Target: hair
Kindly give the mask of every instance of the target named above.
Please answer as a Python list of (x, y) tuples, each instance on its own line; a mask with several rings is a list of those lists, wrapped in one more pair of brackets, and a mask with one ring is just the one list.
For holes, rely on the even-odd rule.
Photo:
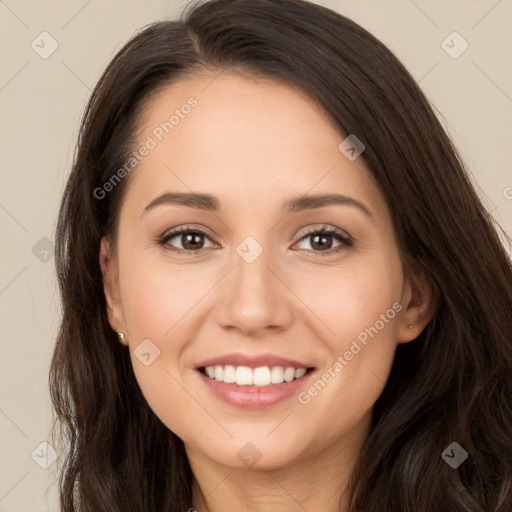
[[(327, 8), (302, 0), (214, 0), (190, 5), (178, 20), (156, 22), (143, 28), (113, 58), (94, 89), (84, 113), (71, 172), (62, 199), (57, 223), (55, 260), (63, 311), (48, 380), (61, 442), (65, 443), (66, 456), (58, 483), (62, 512), (157, 512), (187, 510), (192, 504), (192, 474), (182, 440), (166, 427), (148, 406), (136, 381), (129, 356), (108, 322), (99, 257), (101, 237), (107, 236), (115, 250), (120, 206), (131, 177), (127, 176), (103, 199), (96, 198), (93, 191), (109, 180), (133, 152), (137, 129), (150, 99), (162, 89), (204, 70), (246, 72), (298, 88), (320, 105), (342, 134), (354, 134), (366, 145), (362, 157), (389, 206), (404, 268), (412, 275), (424, 275), (436, 289), (437, 307), (433, 318), (415, 341), (398, 345), (389, 378), (374, 407), (370, 434), (360, 453), (349, 482), (350, 512), (428, 512), (444, 510), (455, 512), (510, 512), (512, 506), (512, 343), (510, 324), (512, 305), (512, 266), (500, 235), (511, 241), (486, 210), (474, 189), (458, 153), (418, 85), (398, 59), (379, 40), (351, 20)], [(467, 451), (468, 459), (455, 469), (444, 461), (441, 454), (454, 441)]]

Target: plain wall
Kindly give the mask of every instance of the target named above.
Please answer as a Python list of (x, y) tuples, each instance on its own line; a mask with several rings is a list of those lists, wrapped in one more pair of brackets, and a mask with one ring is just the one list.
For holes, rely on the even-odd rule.
[[(26, 1), (0, 0), (0, 116), (1, 177), (0, 198), (1, 252), (0, 287), (1, 334), (0, 383), (0, 512), (58, 511), (55, 463), (46, 470), (35, 461), (45, 459), (45, 445), (51, 426), (51, 408), (47, 384), (49, 365), (60, 318), (60, 307), (52, 251), (58, 206), (70, 168), (79, 122), (84, 106), (98, 78), (116, 51), (141, 27), (155, 20), (175, 17), (186, 2), (146, 0), (130, 1)], [(381, 39), (402, 61), (421, 85), (462, 154), (487, 205), (508, 233), (512, 235), (512, 78), (510, 62), (512, 53), (512, 2), (508, 0), (392, 0), (327, 0), (317, 2), (332, 8), (353, 19)], [(470, 45), (458, 58), (449, 57), (440, 44), (456, 30)], [(39, 36), (45, 30), (58, 42), (58, 49), (45, 60), (31, 47), (32, 41), (49, 50), (49, 38), (43, 45)], [(447, 39), (452, 52), (459, 50), (462, 40)]]

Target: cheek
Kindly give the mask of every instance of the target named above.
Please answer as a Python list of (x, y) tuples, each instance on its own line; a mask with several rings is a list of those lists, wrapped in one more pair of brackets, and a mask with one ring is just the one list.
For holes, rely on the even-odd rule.
[[(400, 301), (403, 283), (401, 264), (397, 256), (383, 252), (372, 259), (352, 258), (336, 267), (321, 267), (311, 271), (297, 273), (292, 277), (291, 287), (307, 308), (311, 311), (325, 334), (326, 340), (333, 352), (340, 353), (348, 342), (378, 322), (377, 328), (386, 336), (391, 332), (390, 326), (394, 326), (397, 318), (396, 310), (392, 309), (393, 304)], [(386, 316), (383, 326), (380, 315)]]
[(324, 333), (316, 341), (329, 353), (315, 383), (305, 391), (299, 401), (313, 415), (331, 414), (343, 416), (348, 423), (354, 423), (371, 408), (384, 388), (392, 363), (396, 347), (396, 335), (399, 315), (401, 310), (402, 270), (399, 258), (388, 256), (384, 253), (370, 262), (366, 261), (364, 265), (360, 262), (340, 267), (335, 271), (311, 273), (304, 273), (304, 277), (294, 283), (294, 289), (314, 315), (308, 315), (316, 325), (316, 333)]
[[(194, 340), (196, 329), (200, 329), (203, 317), (199, 318), (201, 308), (208, 304), (206, 295), (219, 279), (204, 265), (204, 271), (193, 270), (189, 264), (179, 268), (163, 258), (156, 262), (147, 256), (133, 254), (124, 261), (123, 272), (120, 276), (123, 312), (130, 335), (130, 350), (133, 369), (140, 388), (149, 406), (167, 427), (186, 441), (197, 429), (197, 418), (205, 413), (188, 389), (191, 377), (195, 378), (191, 370), (184, 361), (187, 349)], [(187, 414), (176, 414), (176, 411), (187, 411)]]
[[(193, 308), (208, 289), (209, 278), (204, 272), (193, 270), (191, 266), (185, 265), (181, 268), (177, 265), (172, 265), (162, 256), (155, 258), (147, 255), (141, 250), (140, 254), (132, 253), (124, 262), (124, 274), (120, 276), (123, 310), (131, 336), (141, 340), (147, 338), (158, 340), (173, 339), (173, 332), (181, 327), (179, 323)], [(179, 339), (172, 346), (179, 350)]]

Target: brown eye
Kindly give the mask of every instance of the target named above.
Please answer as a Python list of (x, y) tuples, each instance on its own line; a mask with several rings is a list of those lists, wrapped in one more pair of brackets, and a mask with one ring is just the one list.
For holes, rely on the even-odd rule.
[(330, 235), (318, 234), (310, 235), (312, 248), (321, 250), (326, 249), (330, 249), (333, 244), (333, 237)]
[[(301, 238), (299, 242), (310, 239), (309, 245), (311, 249), (302, 247), (301, 249), (304, 249), (316, 253), (320, 256), (332, 254), (344, 250), (352, 246), (353, 242), (352, 238), (345, 233), (336, 229), (326, 227), (324, 228), (315, 230), (308, 233)], [(333, 245), (335, 239), (338, 243), (337, 245)]]
[[(159, 241), (159, 244), (179, 253), (194, 253), (200, 251), (205, 248), (205, 242), (211, 238), (206, 233), (199, 229), (194, 229), (186, 227), (182, 228), (179, 228), (163, 236)], [(212, 247), (216, 246), (213, 242), (211, 246)]]
[(182, 244), (183, 248), (189, 250), (194, 250), (201, 249), (204, 242), (204, 235), (197, 233), (194, 232), (190, 233), (186, 233), (177, 236), (181, 236)]

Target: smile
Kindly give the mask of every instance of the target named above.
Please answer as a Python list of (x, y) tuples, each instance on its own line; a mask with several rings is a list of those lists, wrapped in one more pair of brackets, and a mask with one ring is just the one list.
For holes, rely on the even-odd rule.
[(239, 386), (254, 387), (262, 387), (275, 385), (300, 379), (309, 371), (305, 368), (300, 368), (277, 366), (262, 366), (255, 368), (251, 368), (247, 366), (221, 365), (203, 367), (200, 369), (204, 375), (213, 380), (219, 381), (228, 384), (235, 384)]
[(305, 356), (302, 361), (271, 353), (265, 353), (253, 354), (238, 352), (221, 355), (201, 361), (196, 366), (197, 374), (203, 384), (215, 398), (226, 404), (243, 409), (262, 409), (291, 398), (298, 394), (307, 384), (317, 372), (315, 367), (305, 362), (309, 359)]

